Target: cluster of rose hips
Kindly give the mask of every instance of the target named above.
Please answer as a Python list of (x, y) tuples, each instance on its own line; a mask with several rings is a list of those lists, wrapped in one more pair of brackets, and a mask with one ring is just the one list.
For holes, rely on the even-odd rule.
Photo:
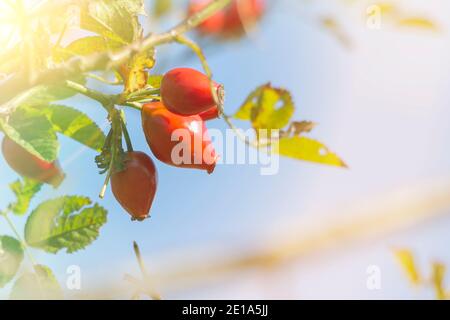
[[(220, 114), (218, 103), (222, 104), (223, 94), (223, 87), (211, 80), (205, 75), (193, 69), (185, 68), (176, 68), (164, 75), (161, 84), (161, 101), (153, 102), (143, 105), (141, 112), (143, 130), (150, 149), (156, 158), (166, 164), (182, 168), (189, 168), (205, 170), (209, 173), (213, 172), (218, 158), (208, 136), (205, 121), (217, 118)], [(123, 170), (112, 173), (111, 180), (112, 193), (124, 209), (131, 215), (134, 220), (143, 220), (148, 217), (157, 187), (157, 174), (155, 166), (151, 158), (143, 152), (129, 151), (125, 154)], [(46, 162), (31, 154), (5, 135), (2, 145), (2, 151), (5, 159), (12, 169), (21, 175), (56, 187), (64, 180), (64, 175), (57, 161), (53, 162)], [(172, 137), (177, 130), (181, 130), (186, 140), (182, 150), (185, 154), (181, 156), (188, 161), (174, 161), (173, 150), (180, 142)]]
[[(193, 69), (185, 68), (176, 68), (165, 74), (161, 83), (161, 102), (154, 102), (143, 105), (141, 115), (143, 130), (148, 144), (154, 156), (163, 163), (182, 168), (189, 168), (205, 170), (209, 173), (213, 172), (218, 158), (208, 136), (205, 121), (219, 117), (219, 105), (223, 97), (223, 87), (212, 81), (205, 75)], [(111, 178), (111, 186), (114, 195), (125, 210), (136, 220), (144, 220), (148, 215), (156, 192), (157, 182), (157, 175), (154, 163), (149, 156), (142, 152), (127, 152), (124, 170), (114, 173)], [(181, 137), (186, 139), (182, 151), (188, 153), (181, 156), (188, 161), (174, 161), (173, 151), (180, 142), (173, 136), (177, 130), (182, 133)]]
[[(203, 22), (197, 29), (203, 34), (223, 38), (238, 37), (245, 33), (249, 28), (254, 26), (259, 21), (263, 15), (265, 10), (265, 0), (233, 0), (227, 8), (217, 13)], [(191, 0), (189, 7), (189, 13), (190, 15), (200, 11), (208, 5), (212, 0)]]

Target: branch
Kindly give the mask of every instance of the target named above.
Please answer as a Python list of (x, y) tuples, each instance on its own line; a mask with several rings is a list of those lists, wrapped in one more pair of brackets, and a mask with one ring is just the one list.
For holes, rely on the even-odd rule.
[[(31, 79), (27, 74), (22, 72), (13, 76), (5, 81), (0, 85), (0, 104), (3, 104), (21, 93), (39, 85), (48, 85), (72, 79), (80, 74), (96, 70), (107, 70), (119, 66), (127, 61), (133, 55), (140, 52), (146, 51), (156, 46), (173, 42), (181, 35), (191, 30), (213, 15), (227, 6), (232, 0), (216, 0), (202, 10), (187, 19), (169, 31), (159, 34), (151, 34), (142, 40), (128, 46), (116, 53), (107, 52), (83, 57), (75, 57), (55, 68), (43, 71)], [(12, 110), (9, 106), (4, 107), (0, 106), (0, 114), (9, 114)]]
[(75, 91), (80, 94), (84, 95), (92, 99), (97, 101), (109, 112), (113, 106), (114, 104), (113, 99), (112, 101), (111, 96), (107, 95), (104, 94), (98, 91), (90, 89), (86, 87), (75, 82), (69, 81), (71, 80), (65, 80), (65, 85), (69, 88)]

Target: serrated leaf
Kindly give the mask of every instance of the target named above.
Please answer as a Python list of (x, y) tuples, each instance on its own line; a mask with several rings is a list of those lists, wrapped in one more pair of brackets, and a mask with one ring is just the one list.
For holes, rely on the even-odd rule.
[(144, 4), (143, 0), (119, 0), (115, 1), (103, 0), (85, 0), (80, 4), (81, 12), (81, 26), (82, 28), (96, 33), (103, 36), (122, 43), (130, 43), (138, 39), (143, 32), (138, 20), (138, 15), (145, 14), (144, 9)]
[(8, 236), (0, 236), (0, 288), (4, 287), (7, 283), (13, 279), (17, 272), (23, 260), (24, 254), (22, 246), (19, 241), (12, 237)]
[(12, 300), (56, 300), (63, 299), (63, 294), (60, 286), (53, 273), (50, 268), (42, 265), (34, 265), (34, 272), (27, 272), (17, 279), (11, 291), (10, 298)]
[(281, 138), (272, 144), (272, 152), (277, 153), (283, 156), (299, 160), (307, 161), (326, 165), (342, 167), (347, 167), (343, 160), (341, 160), (339, 156), (329, 150), (326, 146), (319, 142), (310, 138), (294, 136), (292, 137)]
[(100, 227), (106, 223), (107, 215), (107, 211), (103, 208), (95, 204), (91, 207), (85, 208), (92, 203), (90, 198), (74, 196), (65, 196), (42, 203), (33, 211), (27, 220), (24, 233), (26, 242), (32, 247), (42, 249), (50, 253), (56, 253), (65, 248), (67, 253), (72, 253), (84, 248), (90, 244), (98, 237)]
[(400, 264), (400, 265), (406, 274), (408, 278), (412, 284), (416, 285), (420, 284), (422, 278), (421, 277), (416, 265), (414, 257), (411, 251), (406, 249), (400, 249), (394, 251), (395, 256)]
[(149, 50), (136, 54), (129, 62), (127, 66), (121, 69), (121, 73), (124, 80), (125, 86), (125, 94), (129, 94), (137, 91), (147, 86), (148, 78), (148, 70), (152, 68), (155, 64), (155, 52), (154, 48)]
[(46, 116), (39, 111), (31, 108), (18, 108), (9, 118), (8, 122), (0, 118), (0, 125), (6, 135), (30, 153), (48, 162), (52, 162), (56, 160), (59, 149), (59, 144), (52, 125), (49, 121)]
[(294, 113), (295, 107), (291, 95), (287, 90), (272, 87), (269, 83), (265, 85), (261, 86), (251, 93), (234, 117), (240, 120), (250, 120), (254, 129), (280, 129), (288, 125), (290, 120)]
[(103, 132), (95, 122), (85, 114), (73, 108), (61, 105), (51, 105), (43, 110), (54, 127), (54, 130), (79, 142), (97, 151), (100, 151), (105, 141), (105, 136)]
[(29, 205), (33, 197), (40, 191), (42, 184), (31, 179), (25, 178), (22, 180), (18, 180), (10, 185), (10, 188), (16, 197), (16, 201), (10, 204), (8, 208), (12, 212), (17, 215), (23, 215), (28, 211)]

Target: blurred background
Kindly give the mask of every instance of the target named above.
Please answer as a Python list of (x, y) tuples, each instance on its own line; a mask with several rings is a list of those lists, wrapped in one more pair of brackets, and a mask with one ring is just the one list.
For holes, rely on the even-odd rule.
[[(65, 290), (68, 297), (101, 297), (130, 298), (134, 288), (123, 276), (127, 273), (139, 278), (140, 274), (133, 250), (133, 240), (139, 244), (155, 290), (166, 299), (399, 299), (434, 298), (433, 290), (417, 288), (411, 285), (394, 255), (396, 248), (406, 248), (412, 251), (424, 276), (430, 275), (432, 261), (450, 264), (449, 240), (450, 208), (449, 90), (450, 80), (449, 2), (444, 0), (418, 1), (392, 1), (406, 17), (425, 17), (434, 23), (433, 28), (414, 24), (405, 26), (383, 16), (379, 29), (368, 26), (367, 8), (375, 4), (368, 1), (268, 1), (267, 13), (256, 30), (243, 39), (226, 42), (205, 41), (205, 52), (216, 80), (226, 87), (226, 112), (232, 114), (255, 87), (268, 82), (291, 91), (297, 107), (295, 117), (300, 120), (311, 120), (319, 124), (311, 136), (324, 142), (347, 162), (349, 169), (340, 169), (281, 158), (279, 174), (263, 177), (257, 165), (219, 165), (211, 176), (199, 171), (177, 169), (158, 163), (159, 187), (149, 220), (133, 224), (108, 190), (105, 199), (98, 201), (109, 210), (108, 222), (101, 230), (100, 237), (87, 249), (71, 255), (34, 253), (39, 262), (51, 266), (61, 283), (66, 283), (68, 266), (77, 265), (82, 269), (82, 287), (80, 291)], [(62, 136), (61, 164), (69, 176), (57, 192), (47, 185), (32, 204), (62, 194), (80, 194), (96, 199), (105, 177), (98, 175), (94, 161), (95, 153)], [(169, 45), (158, 50), (155, 73), (163, 73), (174, 67), (185, 66), (200, 68), (200, 63), (181, 46)], [(181, 20), (185, 13), (186, 1), (176, 1), (174, 12), (162, 22), (143, 20), (148, 31), (161, 31)], [(126, 110), (135, 150), (149, 151), (141, 128), (139, 112)], [(0, 207), (5, 207), (12, 197), (7, 185), (18, 177), (0, 158)], [(99, 123), (105, 123), (105, 112), (88, 100), (77, 96), (66, 103), (80, 108)], [(210, 128), (227, 129), (222, 119), (208, 123)], [(374, 273), (379, 276), (380, 287), (367, 285)], [(0, 221), (0, 234), (11, 234), (6, 224)], [(0, 290), (0, 298), (7, 298), (10, 285)], [(20, 229), (24, 219), (14, 219)]]

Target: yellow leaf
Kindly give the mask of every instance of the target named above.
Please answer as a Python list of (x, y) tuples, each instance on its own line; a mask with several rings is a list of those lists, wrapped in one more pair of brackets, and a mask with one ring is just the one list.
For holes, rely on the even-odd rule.
[(332, 152), (323, 144), (315, 140), (304, 137), (295, 136), (293, 137), (288, 137), (282, 138), (272, 145), (272, 152), (294, 159), (301, 160), (333, 166), (344, 167), (348, 167), (339, 156)]
[(234, 117), (240, 120), (251, 120), (253, 128), (256, 130), (261, 129), (280, 129), (288, 125), (290, 120), (293, 115), (295, 110), (295, 106), (290, 92), (284, 89), (272, 87), (270, 84), (266, 84), (259, 87), (251, 93)]
[(147, 86), (148, 74), (148, 70), (152, 68), (155, 64), (155, 52), (153, 48), (144, 52), (139, 53), (134, 56), (125, 67), (121, 68), (121, 74), (124, 80), (125, 84), (125, 95), (142, 89)]
[(380, 14), (384, 15), (388, 15), (393, 13), (396, 11), (396, 7), (393, 4), (389, 3), (377, 3), (379, 4), (375, 4), (375, 5), (379, 11)]
[(444, 287), (444, 281), (446, 269), (446, 266), (440, 263), (436, 262), (434, 262), (432, 268), (432, 282), (435, 290), (436, 298), (436, 299), (440, 300), (444, 300), (446, 299), (446, 295)]
[(327, 31), (342, 44), (345, 48), (350, 48), (352, 44), (349, 38), (339, 21), (338, 21), (334, 18), (330, 16), (322, 18), (320, 22), (323, 28)]
[(415, 262), (414, 257), (411, 251), (406, 249), (398, 249), (400, 250), (395, 250), (394, 253), (403, 270), (404, 270), (408, 278), (412, 284), (416, 285), (420, 284), (421, 280), (421, 278), (417, 269)]
[(438, 29), (437, 25), (432, 21), (426, 18), (418, 17), (406, 17), (408, 18), (403, 18), (398, 21), (398, 25), (401, 27), (417, 28), (424, 29), (432, 31), (437, 31)]

